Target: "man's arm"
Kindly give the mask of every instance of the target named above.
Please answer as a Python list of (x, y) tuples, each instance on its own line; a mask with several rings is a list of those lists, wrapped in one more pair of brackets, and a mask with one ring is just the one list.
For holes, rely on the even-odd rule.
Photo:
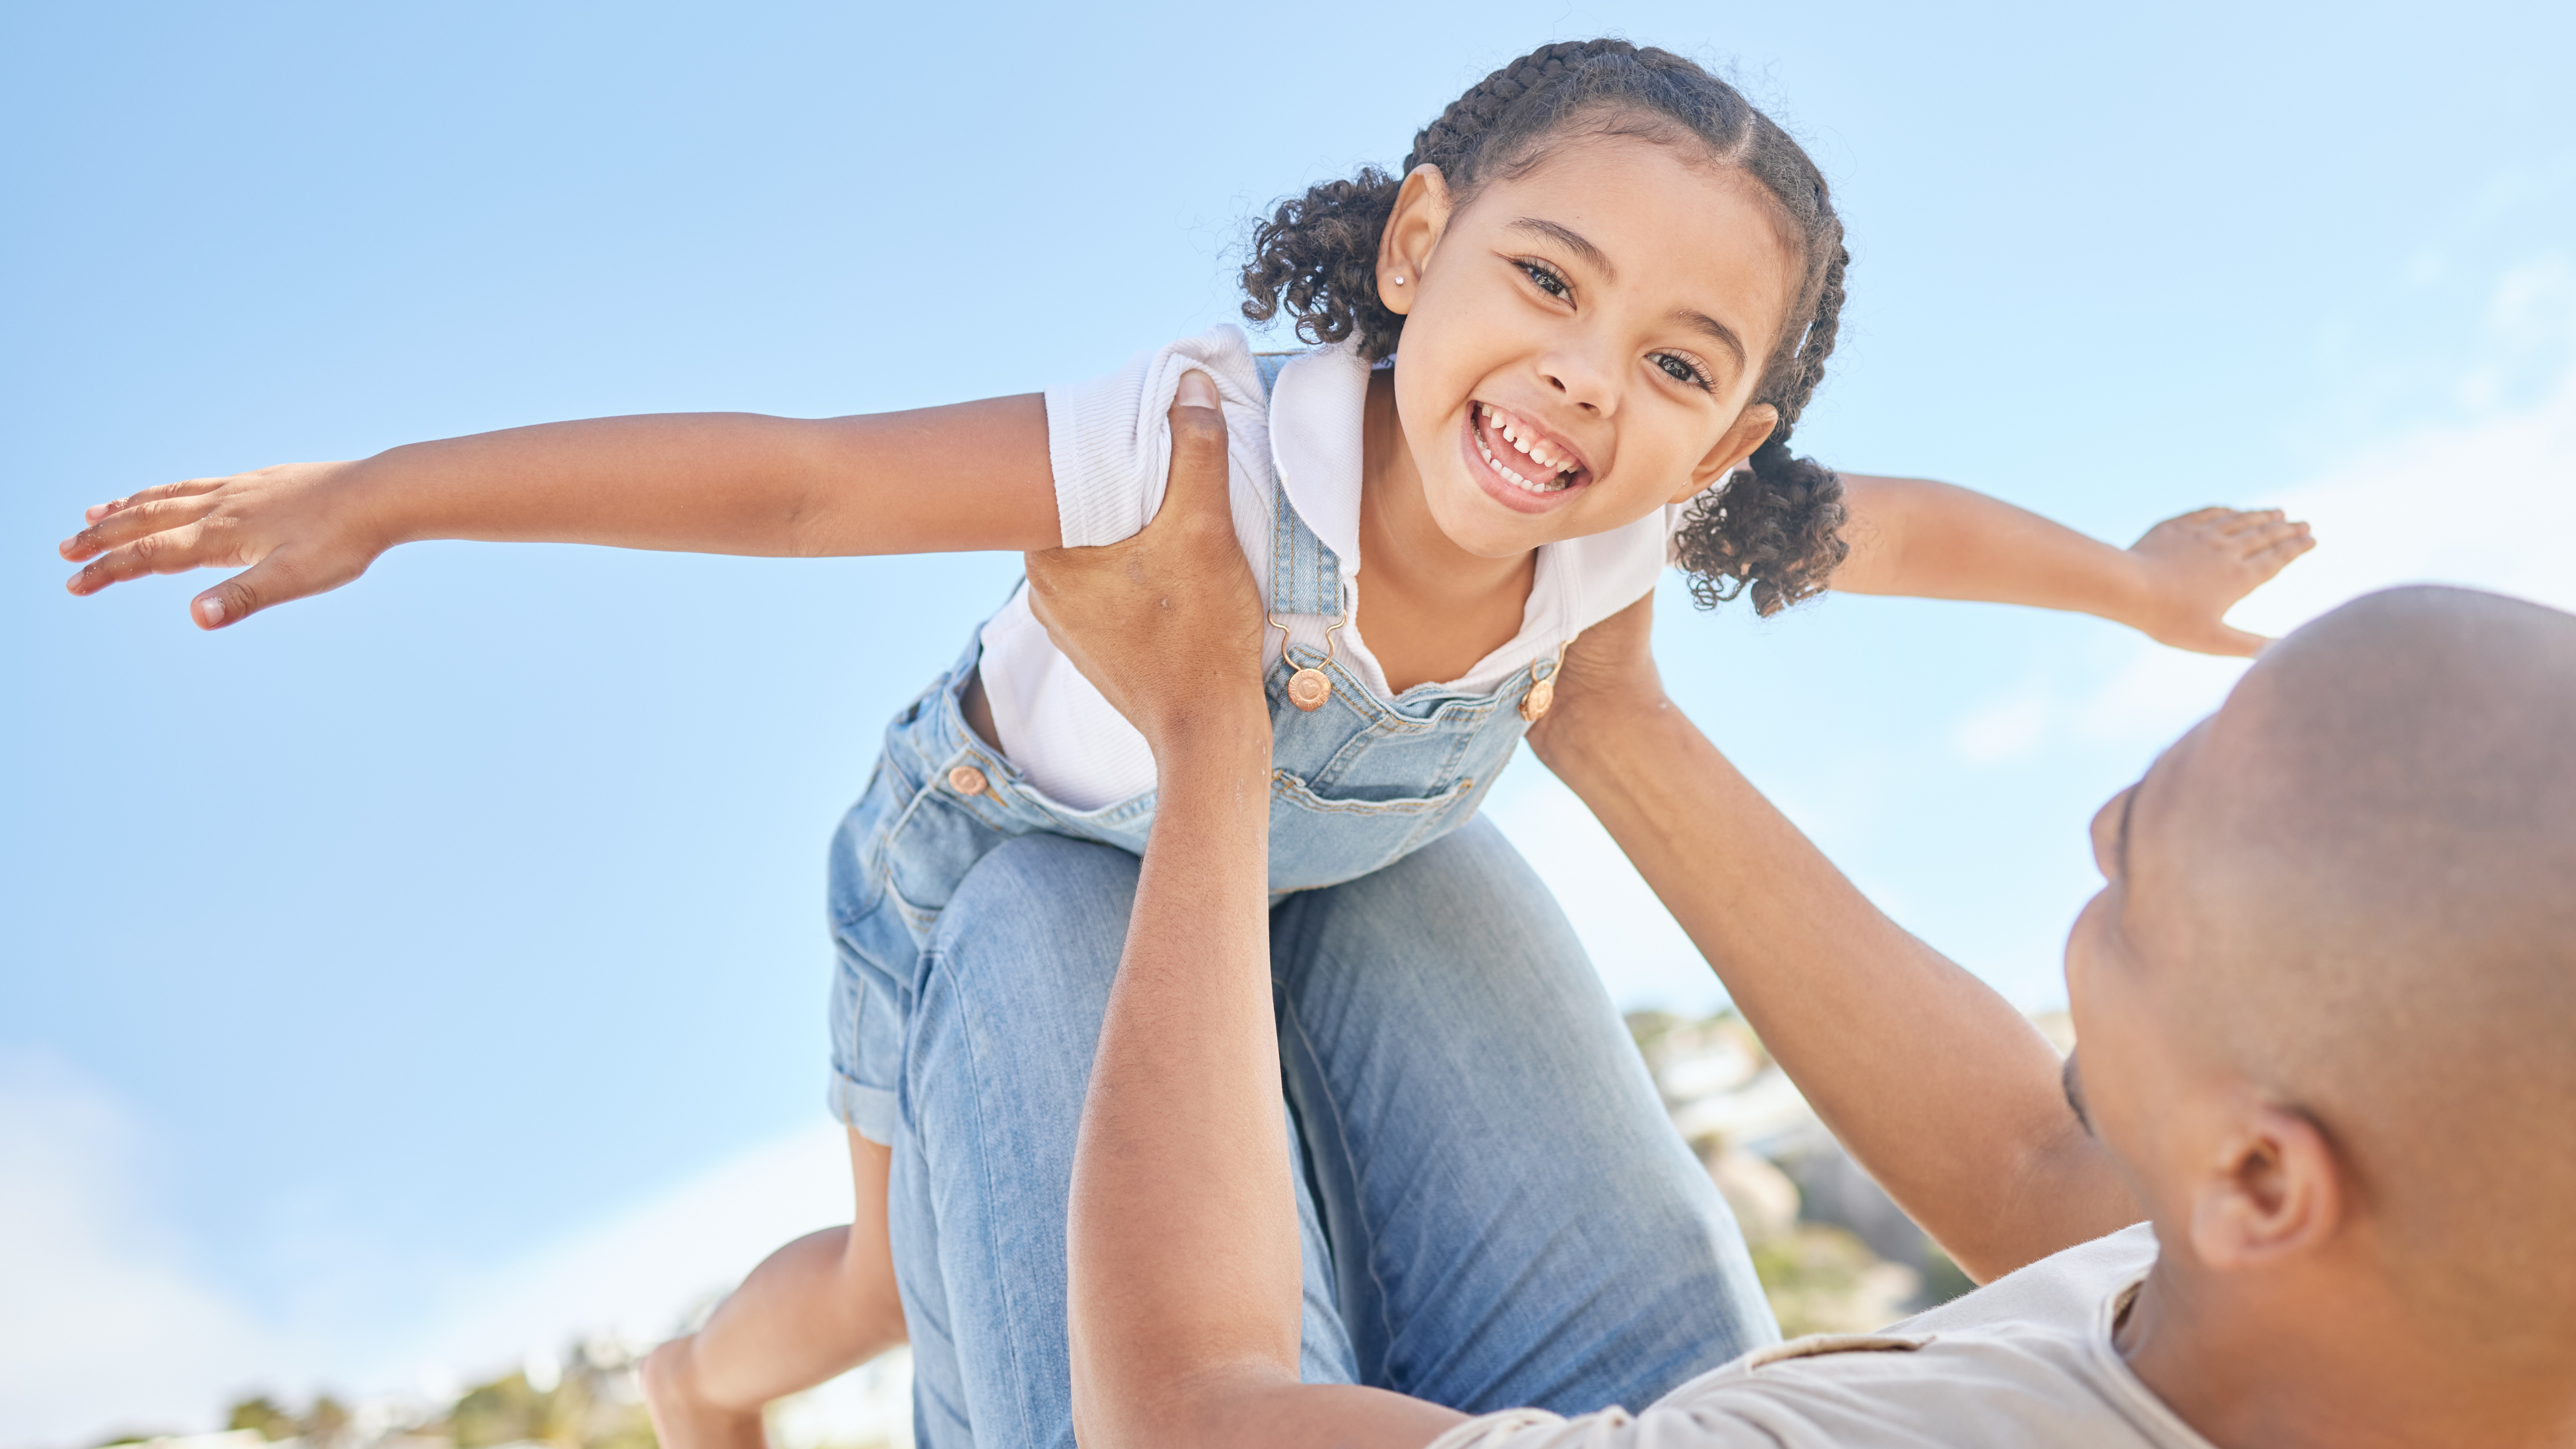
[(1125, 950), (1109, 1000), (1077, 1142), (1068, 1225), (1071, 1366), (1077, 1439), (1089, 1449), (1131, 1446), (1424, 1445), (1464, 1416), (1379, 1389), (1299, 1383), (1300, 1248), (1271, 1002), (1266, 861), (1271, 732), (1261, 681), (1262, 613), (1227, 510), (1225, 433), (1212, 388), (1193, 374), (1174, 405), (1171, 485), (1154, 523), (1125, 544), (1031, 555), (1032, 605), (1056, 642), (1148, 740), (1158, 767), (1158, 801)]
[(2133, 627), (2168, 645), (2219, 655), (2251, 655), (2265, 640), (2222, 622), (2229, 607), (2315, 545), (2306, 523), (2288, 521), (2280, 511), (2206, 508), (2158, 523), (2128, 549), (2119, 549), (1985, 494), (1929, 480), (1844, 474), (1850, 554), (1829, 585), (1842, 592), (1997, 602), (2088, 613)]
[(2061, 1093), (2059, 1057), (2031, 1025), (1995, 992), (1882, 915), (1664, 696), (1648, 647), (1651, 598), (1588, 630), (1569, 651), (1555, 707), (1529, 737), (1536, 752), (1594, 811), (1719, 975), (1746, 1020), (1855, 1159), (1980, 1282), (2143, 1216), (2096, 1143), (2080, 1129)]

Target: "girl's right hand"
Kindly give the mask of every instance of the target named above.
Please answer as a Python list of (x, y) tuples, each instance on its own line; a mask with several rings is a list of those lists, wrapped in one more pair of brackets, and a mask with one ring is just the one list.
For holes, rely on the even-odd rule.
[(394, 541), (366, 507), (359, 483), (363, 462), (323, 462), (278, 465), (228, 477), (195, 479), (153, 487), (85, 510), (86, 527), (58, 547), (63, 559), (85, 565), (66, 582), (70, 593), (83, 597), (129, 579), (201, 568), (241, 568), (245, 571), (198, 595), (191, 603), (191, 616), (204, 630), (222, 627), (272, 605), (338, 587), (356, 578)]

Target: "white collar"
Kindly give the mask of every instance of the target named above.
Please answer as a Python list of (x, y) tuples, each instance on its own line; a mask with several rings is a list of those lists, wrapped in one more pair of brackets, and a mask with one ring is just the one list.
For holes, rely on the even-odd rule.
[[(1268, 423), (1273, 462), (1289, 502), (1317, 538), (1337, 556), (1344, 578), (1355, 578), (1361, 569), (1360, 524), (1366, 397), (1374, 366), (1360, 356), (1354, 343), (1345, 341), (1298, 356), (1285, 364), (1273, 384)], [(1560, 543), (1540, 546), (1521, 635), (1503, 648), (1516, 658), (1525, 650), (1524, 639), (1533, 632), (1550, 632), (1567, 639), (1591, 622), (1582, 612), (1583, 572)], [(1619, 532), (1641, 531), (1654, 555), (1647, 579), (1661, 559), (1666, 522), (1659, 514)]]
[(1344, 342), (1296, 357), (1281, 368), (1270, 397), (1269, 433), (1274, 465), (1291, 505), (1318, 539), (1337, 556), (1344, 577), (1356, 576), (1361, 567), (1359, 516), (1362, 485), (1364, 415), (1371, 365), (1360, 357), (1353, 343)]

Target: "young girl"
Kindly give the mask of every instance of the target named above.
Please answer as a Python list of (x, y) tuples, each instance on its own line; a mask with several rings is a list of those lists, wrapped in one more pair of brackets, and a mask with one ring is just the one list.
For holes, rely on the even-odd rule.
[[(1260, 225), (1244, 277), (1253, 321), (1288, 312), (1316, 352), (1258, 357), (1231, 327), (1173, 343), (1100, 380), (1044, 394), (818, 422), (729, 415), (621, 418), (535, 427), (149, 489), (99, 508), (65, 548), (80, 595), (149, 572), (248, 565), (192, 605), (204, 628), (349, 581), (390, 545), (418, 538), (538, 539), (785, 556), (1057, 547), (1117, 542), (1154, 515), (1171, 461), (1175, 398), (1223, 407), (1234, 526), (1269, 605), (1276, 769), (1270, 806), (1285, 1079), (1300, 1131), (1310, 1366), (1460, 1407), (1640, 1403), (1773, 1331), (1724, 1206), (1671, 1133), (1627, 1133), (1652, 1095), (1563, 919), (1474, 811), (1530, 721), (1545, 714), (1565, 643), (1683, 566), (1704, 603), (1748, 593), (1762, 614), (1836, 587), (2085, 609), (2194, 649), (2251, 652), (2219, 616), (2309, 543), (2280, 516), (2204, 509), (2116, 551), (1963, 489), (1833, 473), (1788, 448), (1838, 331), (1847, 255), (1825, 183), (1801, 148), (1730, 88), (1669, 53), (1602, 41), (1547, 46), (1488, 76), (1420, 134), (1402, 172), (1319, 185)], [(1022, 591), (969, 639), (955, 669), (901, 715), (833, 850), (834, 1109), (851, 1130), (857, 1221), (782, 1248), (695, 1335), (656, 1352), (646, 1378), (665, 1445), (758, 1442), (759, 1407), (911, 1336), (924, 1441), (1063, 1441), (1069, 1434), (1060, 1216), (1082, 1083), (1124, 917), (1120, 882), (1153, 819), (1153, 767), (1142, 742), (1048, 641)], [(1619, 1378), (1567, 1376), (1549, 1345), (1578, 1342)], [(1455, 1355), (1417, 1362), (1410, 1330), (1438, 1315)], [(1479, 1215), (1509, 1197), (1511, 1232)], [(1003, 1232), (1054, 1215), (1053, 1236)]]

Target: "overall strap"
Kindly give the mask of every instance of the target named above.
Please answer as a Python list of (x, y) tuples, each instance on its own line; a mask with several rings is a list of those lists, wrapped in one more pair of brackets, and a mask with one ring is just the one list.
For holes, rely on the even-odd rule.
[[(1273, 506), (1274, 527), (1267, 602), (1272, 615), (1307, 615), (1339, 620), (1347, 615), (1346, 595), (1337, 556), (1321, 542), (1291, 505), (1283, 485), (1275, 482)], [(1280, 371), (1301, 352), (1254, 354), (1265, 396), (1272, 394)]]
[(1278, 375), (1287, 363), (1304, 354), (1300, 352), (1278, 352), (1255, 353), (1254, 357), (1265, 399), (1273, 393)]

